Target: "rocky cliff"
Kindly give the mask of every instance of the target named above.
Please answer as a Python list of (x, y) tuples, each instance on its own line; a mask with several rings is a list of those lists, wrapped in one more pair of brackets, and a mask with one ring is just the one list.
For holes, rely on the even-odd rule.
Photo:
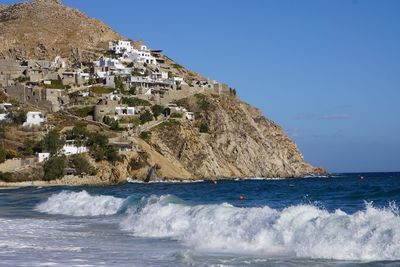
[[(264, 117), (259, 110), (241, 101), (235, 97), (226, 95), (221, 96), (206, 94), (201, 94), (179, 101), (179, 103), (196, 113), (196, 121), (191, 123), (184, 120), (168, 121), (155, 128), (151, 132), (151, 138), (149, 142), (152, 148), (169, 160), (176, 161), (194, 178), (221, 177), (295, 177), (324, 172), (323, 170), (314, 168), (306, 162), (296, 146), (287, 136), (281, 127)], [(159, 175), (163, 176), (161, 167)]]
[(190, 123), (184, 119), (170, 119), (150, 130), (149, 137), (146, 141), (136, 138), (140, 149), (138, 153), (133, 153), (126, 155), (115, 165), (104, 162), (97, 165), (99, 171), (98, 176), (104, 181), (118, 182), (124, 180), (128, 177), (145, 180), (151, 168), (156, 168), (156, 179), (205, 179), (228, 178), (275, 177), (298, 177), (325, 173), (322, 168), (315, 168), (306, 162), (297, 147), (287, 136), (281, 127), (263, 116), (259, 110), (241, 101), (234, 96), (224, 95), (199, 94), (177, 102), (196, 113), (196, 121)]
[(57, 55), (74, 60), (83, 60), (92, 58), (96, 58), (98, 53), (103, 52), (108, 46), (109, 41), (123, 38), (101, 21), (90, 18), (78, 10), (61, 5), (61, 1), (53, 0), (33, 0), (33, 1), (14, 4), (7, 7), (3, 6), (0, 7), (0, 57), (22, 58), (35, 59), (53, 59)]

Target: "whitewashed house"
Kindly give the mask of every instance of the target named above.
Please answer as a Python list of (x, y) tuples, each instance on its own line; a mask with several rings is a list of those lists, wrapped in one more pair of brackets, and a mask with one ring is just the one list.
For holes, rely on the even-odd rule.
[(12, 107), (12, 104), (10, 103), (0, 103), (0, 121), (5, 121), (7, 118), (7, 116)]
[(134, 49), (130, 52), (127, 52), (122, 55), (122, 59), (137, 62), (149, 64), (157, 65), (157, 61), (155, 57), (151, 55), (151, 53), (149, 49), (148, 49), (146, 45), (142, 45), (138, 51), (138, 49)]
[(51, 153), (45, 152), (41, 153), (38, 153), (37, 155), (37, 159), (39, 163), (46, 161), (48, 158), (49, 160), (50, 154)]
[(135, 107), (127, 107), (117, 106), (119, 107), (115, 107), (115, 115), (126, 115), (130, 116), (135, 115)]
[(46, 120), (43, 115), (42, 112), (37, 112), (29, 111), (31, 112), (27, 112), (27, 115), (26, 122), (23, 123), (24, 128), (25, 127), (29, 127), (38, 126), (45, 122)]
[(89, 151), (89, 150), (87, 147), (83, 146), (78, 146), (76, 145), (74, 140), (66, 140), (66, 141), (61, 151), (62, 154), (65, 155), (72, 155), (76, 154), (85, 153)]
[(185, 116), (187, 120), (192, 121), (194, 121), (195, 117), (194, 113), (192, 112), (185, 112)]
[(150, 76), (152, 78), (150, 79), (159, 80), (164, 80), (168, 79), (168, 72), (163, 72), (164, 71), (160, 72), (152, 72)]
[(110, 42), (109, 45), (109, 50), (112, 51), (117, 54), (121, 54), (125, 52), (131, 53), (133, 49), (134, 49), (130, 41), (127, 41), (119, 40), (115, 42)]

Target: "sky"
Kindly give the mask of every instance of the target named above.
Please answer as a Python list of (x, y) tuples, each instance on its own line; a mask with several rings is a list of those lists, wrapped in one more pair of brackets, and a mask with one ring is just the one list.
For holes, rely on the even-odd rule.
[[(88, 15), (102, 20), (125, 37), (143, 41), (153, 49), (162, 49), (164, 53), (186, 67), (208, 77), (228, 84), (237, 90), (241, 99), (261, 109), (264, 115), (281, 125), (298, 146), (307, 161), (316, 166), (324, 166), (329, 172), (347, 172), (400, 171), (400, 0), (234, 0), (204, 0), (200, 1), (170, 0), (137, 1), (121, 0), (108, 1), (98, 0), (63, 0), (64, 4), (77, 8)], [(7, 4), (14, 2), (2, 0)]]

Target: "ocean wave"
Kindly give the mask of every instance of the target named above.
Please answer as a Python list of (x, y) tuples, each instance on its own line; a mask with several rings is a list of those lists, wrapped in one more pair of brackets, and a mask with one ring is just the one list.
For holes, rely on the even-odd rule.
[(394, 205), (385, 209), (378, 209), (367, 203), (365, 210), (352, 214), (348, 214), (340, 210), (330, 212), (312, 205), (302, 205), (292, 206), (279, 211), (268, 207), (252, 208), (239, 208), (226, 203), (217, 205), (201, 205), (191, 206), (181, 203), (171, 196), (151, 197), (145, 200), (140, 207), (128, 209), (126, 218), (121, 221), (120, 225), (123, 230), (131, 232), (134, 236), (147, 237), (170, 238), (175, 239), (199, 250), (245, 254), (253, 254), (267, 256), (282, 256), (347, 260), (364, 260), (368, 261), (383, 260), (400, 260), (400, 219), (397, 209)]
[(47, 201), (36, 206), (35, 210), (45, 213), (52, 214), (56, 214), (74, 216), (92, 216), (111, 215), (116, 214), (123, 205), (124, 199), (108, 196), (101, 195), (97, 196), (92, 196), (85, 191), (75, 192), (67, 191), (63, 191), (57, 194), (54, 194), (47, 199)]

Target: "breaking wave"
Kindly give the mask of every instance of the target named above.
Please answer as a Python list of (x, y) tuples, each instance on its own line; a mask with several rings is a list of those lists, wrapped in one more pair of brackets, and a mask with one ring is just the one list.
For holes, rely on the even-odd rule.
[(328, 259), (374, 261), (400, 259), (400, 216), (397, 206), (392, 204), (387, 208), (381, 209), (374, 207), (371, 203), (367, 203), (364, 210), (351, 214), (338, 210), (331, 212), (312, 205), (301, 205), (291, 206), (281, 210), (273, 209), (267, 206), (242, 208), (233, 206), (227, 203), (211, 205), (189, 205), (182, 200), (172, 195), (153, 196), (139, 200), (133, 196), (123, 199), (110, 196), (91, 196), (86, 191), (76, 192), (65, 191), (53, 195), (45, 202), (37, 206), (35, 210), (52, 214), (61, 214), (73, 216), (93, 216), (121, 214), (120, 228), (137, 237), (149, 237), (173, 239), (197, 250), (268, 256), (298, 257)]
[(47, 201), (36, 206), (36, 210), (40, 212), (51, 214), (57, 214), (75, 216), (92, 216), (111, 215), (116, 214), (121, 207), (124, 201), (123, 199), (117, 198), (110, 196), (106, 196), (102, 195), (98, 196), (92, 196), (85, 191), (77, 192), (63, 191), (49, 197)]
[(396, 207), (392, 206), (386, 209), (375, 209), (371, 204), (367, 204), (365, 210), (352, 214), (347, 214), (340, 210), (330, 212), (311, 205), (302, 205), (292, 206), (279, 211), (268, 207), (252, 208), (239, 208), (228, 204), (188, 206), (182, 203), (176, 203), (176, 199), (170, 195), (146, 199), (140, 208), (127, 210), (127, 216), (121, 223), (121, 229), (129, 231), (136, 236), (147, 237), (172, 238), (200, 250), (271, 256), (288, 256), (348, 260), (400, 260), (400, 218)]

